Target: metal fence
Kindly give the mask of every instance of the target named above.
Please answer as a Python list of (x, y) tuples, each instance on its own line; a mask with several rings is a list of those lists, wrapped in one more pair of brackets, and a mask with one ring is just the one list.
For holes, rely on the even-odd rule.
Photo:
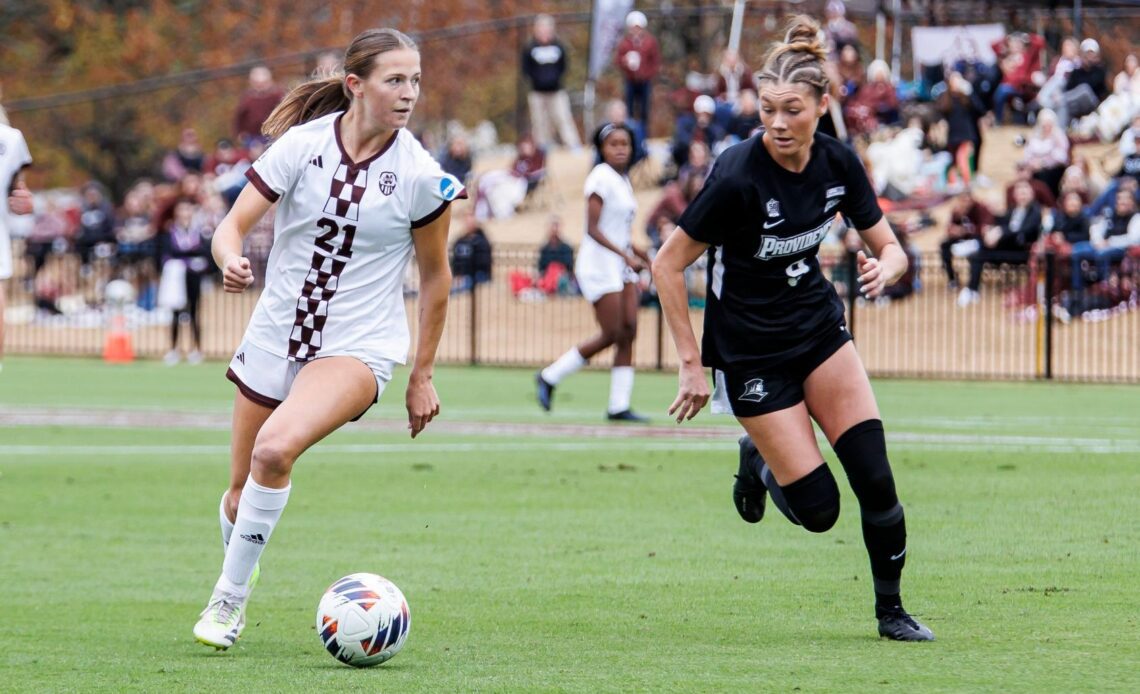
[[(912, 293), (900, 298), (870, 302), (847, 297), (848, 319), (868, 371), (877, 376), (925, 378), (1018, 379), (1140, 383), (1140, 310), (1137, 287), (1140, 276), (1140, 257), (1127, 257), (1104, 281), (1091, 277), (1088, 290), (1072, 292), (1069, 261), (1048, 254), (1035, 257), (1027, 264), (985, 266), (977, 302), (959, 306), (959, 291), (950, 287), (938, 253), (919, 255)], [(29, 276), (30, 258), (18, 264), (17, 276), (9, 282), (6, 352), (17, 354), (100, 356), (108, 345), (117, 314), (106, 303), (106, 285), (113, 278), (124, 278), (136, 287), (139, 298), (122, 308), (118, 325), (125, 328), (137, 357), (158, 359), (171, 349), (172, 313), (153, 306), (157, 273), (139, 265), (125, 266), (112, 257), (96, 258), (84, 269), (73, 254), (51, 254), (34, 278)], [(575, 293), (547, 294), (536, 288), (515, 291), (537, 275), (538, 250), (533, 247), (496, 247), (491, 281), (453, 294), (439, 355), (440, 363), (533, 366), (545, 364), (596, 331), (592, 308)], [(222, 293), (216, 279), (207, 278), (201, 297), (202, 353), (209, 359), (229, 359), (260, 293), (255, 289), (239, 296)], [(678, 362), (659, 309), (649, 296), (641, 310), (634, 357), (637, 368), (674, 369)], [(843, 295), (853, 268), (851, 257), (831, 250), (821, 254), (823, 268)], [(699, 335), (703, 313), (703, 283), (698, 272), (690, 301), (692, 322)], [(417, 278), (412, 265), (406, 283), (405, 300), (409, 316), (415, 316)], [(955, 268), (963, 282), (969, 273), (966, 258), (954, 258)], [(189, 332), (183, 323), (178, 346), (191, 349)], [(594, 364), (603, 367), (609, 356), (604, 354)], [(23, 250), (18, 242), (13, 250), (19, 260)]]

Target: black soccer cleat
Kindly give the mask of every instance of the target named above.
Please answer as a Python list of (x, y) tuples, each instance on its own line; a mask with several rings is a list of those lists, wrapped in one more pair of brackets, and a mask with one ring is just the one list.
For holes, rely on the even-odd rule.
[(551, 412), (552, 404), (552, 399), (555, 386), (545, 381), (542, 376), (542, 372), (538, 371), (535, 376), (536, 388), (536, 395), (538, 402), (544, 411)]
[(614, 421), (636, 423), (648, 423), (650, 418), (636, 413), (628, 409), (617, 413), (608, 413), (606, 418), (610, 421)]
[(934, 641), (935, 637), (929, 628), (918, 622), (900, 606), (886, 609), (877, 609), (878, 629), (880, 637), (898, 641)]
[(739, 438), (739, 468), (733, 486), (733, 501), (737, 511), (743, 520), (749, 523), (757, 523), (763, 518), (767, 496), (767, 488), (760, 477), (757, 464), (760, 455), (747, 434)]

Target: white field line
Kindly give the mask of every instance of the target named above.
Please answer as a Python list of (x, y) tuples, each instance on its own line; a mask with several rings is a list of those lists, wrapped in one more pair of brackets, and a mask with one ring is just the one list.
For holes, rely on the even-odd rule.
[[(484, 453), (514, 451), (557, 452), (622, 451), (730, 451), (736, 448), (734, 437), (726, 437), (719, 440), (667, 440), (647, 441), (630, 438), (559, 442), (539, 439), (520, 441), (372, 443), (355, 444), (325, 443), (311, 449), (316, 454), (419, 453)], [(892, 450), (925, 450), (1008, 453), (1015, 452), (1037, 452), (1121, 455), (1140, 454), (1140, 440), (1106, 440), (1082, 438), (969, 435), (896, 432), (887, 436)], [(22, 458), (46, 457), (79, 458), (136, 456), (159, 456), (175, 460), (196, 457), (225, 457), (230, 449), (227, 445), (98, 444), (80, 445), (20, 444), (0, 446), (0, 461)]]

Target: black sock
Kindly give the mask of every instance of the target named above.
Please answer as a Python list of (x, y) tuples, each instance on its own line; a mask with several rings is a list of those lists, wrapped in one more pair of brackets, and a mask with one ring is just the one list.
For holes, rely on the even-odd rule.
[(882, 593), (875, 591), (876, 602), (875, 607), (877, 616), (881, 616), (885, 612), (902, 609), (901, 595), (899, 593), (889, 594)]
[(906, 530), (904, 513), (901, 504), (897, 504), (891, 509), (879, 513), (862, 511), (862, 528), (865, 545), (869, 556), (875, 594), (896, 595), (900, 592), (900, 579), (906, 556)]
[(761, 479), (767, 488), (769, 496), (774, 504), (789, 521), (796, 525), (802, 525), (791, 510), (783, 493), (783, 492), (766, 463), (761, 462), (759, 469), (759, 474)]

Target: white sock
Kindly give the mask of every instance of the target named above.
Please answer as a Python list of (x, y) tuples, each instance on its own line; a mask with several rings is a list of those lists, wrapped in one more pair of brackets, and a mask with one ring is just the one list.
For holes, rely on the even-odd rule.
[(234, 525), (228, 518), (226, 511), (226, 502), (228, 490), (223, 493), (219, 507), (219, 514), (224, 554), (228, 547), (233, 531)]
[(227, 548), (222, 573), (215, 587), (216, 590), (243, 597), (248, 595), (250, 577), (287, 503), (291, 486), (280, 489), (272, 489), (258, 484), (250, 477), (245, 484), (240, 501), (231, 541)]
[(556, 360), (555, 362), (542, 370), (541, 375), (546, 382), (552, 385), (557, 385), (561, 380), (577, 371), (587, 363), (576, 347), (573, 347)]
[(634, 380), (634, 368), (630, 365), (611, 368), (611, 380), (608, 413), (616, 414), (630, 409), (631, 396)]

